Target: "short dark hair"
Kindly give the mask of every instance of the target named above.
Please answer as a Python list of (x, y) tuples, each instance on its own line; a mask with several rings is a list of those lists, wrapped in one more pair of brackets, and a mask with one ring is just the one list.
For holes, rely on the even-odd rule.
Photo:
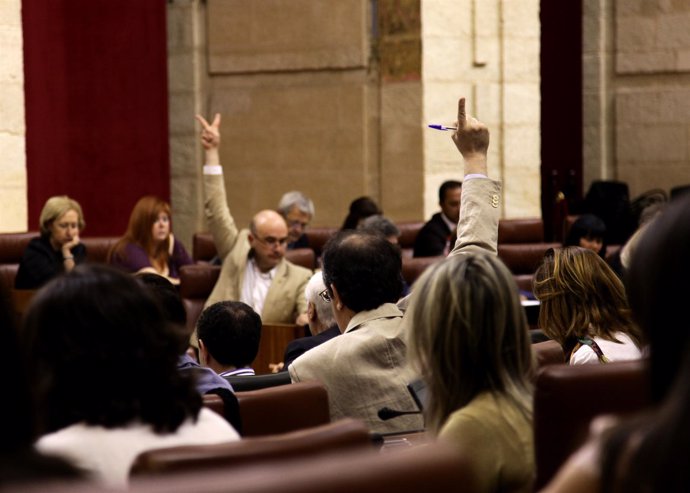
[(460, 188), (462, 187), (462, 182), (455, 180), (448, 180), (443, 182), (439, 189), (439, 203), (443, 203), (447, 192), (449, 190)]
[(250, 366), (258, 354), (262, 325), (261, 317), (248, 305), (242, 302), (234, 301), (221, 301), (211, 305), (202, 312), (197, 324), (197, 336), (203, 341), (211, 356), (221, 364), (234, 366), (240, 368)]
[(606, 251), (606, 236), (607, 228), (605, 222), (597, 215), (588, 213), (581, 215), (573, 222), (563, 243), (564, 246), (580, 246), (580, 238), (593, 239), (601, 239), (603, 244), (602, 248), (598, 254), (605, 259)]
[(68, 274), (55, 278), (38, 292), (27, 315), (22, 336), (29, 363), (29, 378), (38, 408), (44, 413), (40, 420), (40, 433), (51, 432), (81, 421), (110, 428), (121, 427), (136, 419), (150, 424), (157, 433), (173, 432), (189, 417), (197, 418), (202, 402), (192, 380), (178, 371), (178, 339), (153, 298), (134, 277), (105, 265), (85, 264), (78, 266)]
[(347, 307), (356, 312), (373, 309), (385, 303), (397, 303), (403, 289), (401, 250), (381, 236), (346, 229), (335, 235), (325, 245), (323, 255), (323, 269), (324, 281), (329, 290), (334, 284), (343, 302)]

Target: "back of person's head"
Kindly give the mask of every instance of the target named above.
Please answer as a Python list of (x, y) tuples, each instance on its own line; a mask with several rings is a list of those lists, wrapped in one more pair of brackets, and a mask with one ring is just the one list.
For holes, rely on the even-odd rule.
[(23, 333), (30, 371), (29, 379), (39, 409), (45, 412), (40, 421), (40, 432), (49, 432), (80, 422), (112, 428), (121, 427), (135, 420), (150, 424), (158, 432), (174, 432), (187, 417), (196, 417), (202, 403), (192, 381), (177, 371), (179, 340), (153, 298), (134, 277), (103, 265), (78, 265), (72, 272), (53, 280), (38, 292), (27, 314)]
[(598, 336), (616, 342), (615, 333), (620, 331), (629, 335), (639, 348), (643, 345), (643, 338), (637, 326), (633, 323), (623, 284), (617, 275), (603, 259), (591, 250), (575, 246), (548, 250), (534, 276), (533, 293), (540, 302), (539, 325), (546, 335), (560, 343), (566, 350), (570, 350), (576, 343), (577, 338)]
[(564, 241), (564, 246), (582, 246), (580, 242), (582, 238), (589, 241), (597, 240), (601, 241), (602, 247), (598, 254), (605, 259), (606, 251), (606, 225), (601, 218), (593, 214), (582, 214), (572, 224)]
[(377, 214), (364, 218), (357, 228), (357, 229), (367, 233), (381, 235), (385, 238), (394, 243), (397, 243), (400, 236), (400, 231), (394, 223), (383, 215)]
[(682, 361), (688, 356), (690, 336), (690, 313), (687, 308), (688, 298), (687, 282), (690, 277), (690, 195), (673, 200), (651, 223), (640, 239), (630, 261), (626, 282), (631, 307), (635, 318), (649, 342), (650, 350), (653, 399), (661, 400), (678, 374)]
[(6, 371), (2, 371), (2, 388), (6, 396), (4, 404), (0, 407), (1, 413), (0, 425), (2, 429), (0, 444), (0, 453), (3, 457), (19, 450), (30, 447), (35, 437), (34, 430), (34, 408), (32, 404), (26, 373), (25, 363), (20, 355), (14, 316), (12, 312), (9, 292), (0, 282), (0, 335), (6, 353), (3, 357), (3, 362), (6, 366)]
[(315, 307), (317, 319), (323, 327), (325, 329), (336, 324), (332, 309), (331, 304), (323, 299), (320, 295), (326, 288), (323, 279), (323, 273), (319, 271), (312, 275), (305, 288), (305, 299)]
[(191, 334), (186, 328), (187, 316), (186, 309), (176, 286), (166, 278), (160, 275), (146, 272), (136, 274), (136, 279), (144, 286), (159, 305), (164, 316), (169, 322), (179, 329), (180, 335), (180, 352), (184, 352), (188, 346), (188, 341)]
[(301, 212), (309, 215), (312, 220), (315, 213), (315, 208), (312, 200), (307, 197), (300, 191), (291, 191), (285, 193), (281, 198), (278, 205), (277, 210), (283, 217), (287, 217), (288, 213), (295, 207)]
[(446, 197), (447, 191), (463, 187), (462, 186), (462, 182), (455, 180), (448, 180), (443, 182), (439, 188), (438, 194), (439, 198), (439, 204), (443, 203)]
[(355, 313), (376, 308), (385, 303), (396, 303), (403, 291), (402, 264), (400, 249), (379, 235), (373, 235), (356, 231), (346, 230), (335, 234), (326, 244), (322, 256), (324, 282), (328, 287), (335, 286), (344, 305)]
[(412, 295), (406, 318), (410, 333), (410, 359), (416, 363), (429, 387), (431, 399), (425, 410), (427, 428), (438, 431), (451, 413), (466, 405), (478, 394), (485, 391), (503, 393), (515, 402), (527, 415), (531, 416), (531, 382), (533, 367), (530, 340), (526, 316), (520, 302), (518, 289), (512, 274), (499, 258), (493, 255), (453, 256), (428, 268), (418, 280)]
[(248, 305), (242, 302), (234, 301), (221, 301), (207, 307), (202, 313), (197, 323), (197, 334), (212, 357), (222, 365), (241, 368), (250, 366), (256, 357), (259, 347), (262, 325), (261, 317)]
[(345, 219), (341, 230), (356, 229), (358, 225), (363, 219), (376, 214), (383, 214), (377, 203), (369, 197), (363, 196), (352, 201), (349, 207), (349, 212)]
[(68, 211), (73, 210), (77, 213), (78, 219), (78, 228), (80, 231), (84, 229), (85, 223), (81, 206), (77, 201), (65, 195), (60, 196), (54, 196), (48, 199), (44, 205), (40, 214), (39, 221), (39, 227), (42, 235), (46, 235), (50, 234), (50, 226), (52, 222), (59, 218)]
[(27, 373), (26, 363), (21, 353), (8, 291), (0, 282), (0, 335), (5, 352), (2, 363), (6, 365), (6, 371), (2, 372), (0, 384), (6, 396), (0, 411), (0, 484), (6, 488), (10, 485), (17, 487), (18, 484), (47, 479), (72, 479), (80, 476), (80, 472), (65, 460), (55, 457), (44, 456), (36, 451), (33, 446), (36, 437), (35, 408), (32, 398)]

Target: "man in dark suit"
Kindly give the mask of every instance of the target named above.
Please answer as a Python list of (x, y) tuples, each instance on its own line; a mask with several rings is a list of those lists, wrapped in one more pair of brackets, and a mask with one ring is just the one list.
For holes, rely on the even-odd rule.
[(422, 227), (415, 240), (413, 257), (427, 257), (445, 255), (452, 249), (456, 239), (456, 230), (459, 217), (462, 183), (454, 180), (444, 181), (439, 190), (439, 204), (441, 212), (434, 214), (430, 220)]
[(307, 302), (307, 312), (309, 329), (312, 335), (307, 337), (300, 338), (290, 342), (286, 349), (284, 357), (284, 371), (291, 364), (293, 360), (300, 356), (304, 353), (328, 340), (340, 335), (340, 330), (337, 325), (329, 302), (324, 300), (320, 294), (327, 290), (323, 280), (322, 272), (320, 270), (312, 276), (305, 289), (305, 295)]

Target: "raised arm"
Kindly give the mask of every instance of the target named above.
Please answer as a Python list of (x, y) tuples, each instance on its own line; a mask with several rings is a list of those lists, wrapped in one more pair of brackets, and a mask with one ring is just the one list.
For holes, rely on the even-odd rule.
[(196, 115), (196, 119), (201, 125), (201, 143), (205, 150), (204, 180), (205, 206), (205, 213), (209, 228), (212, 234), (219, 257), (223, 260), (230, 253), (238, 237), (238, 230), (228, 207), (224, 181), (219, 155), (221, 115), (216, 113), (212, 122), (210, 123), (200, 115)]
[(490, 137), (488, 127), (474, 118), (466, 116), (465, 105), (465, 98), (459, 98), (457, 129), (451, 137), (463, 158), (464, 180), (462, 189), (460, 215), (455, 246), (449, 255), (484, 253), (496, 254), (500, 200), (500, 184), (488, 178), (487, 154)]

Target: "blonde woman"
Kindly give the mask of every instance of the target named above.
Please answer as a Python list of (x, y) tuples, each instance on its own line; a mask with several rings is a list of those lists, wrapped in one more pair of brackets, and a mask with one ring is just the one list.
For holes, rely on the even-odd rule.
[(427, 430), (458, 449), (470, 462), (480, 492), (531, 492), (535, 472), (532, 429), (532, 390), (533, 362), (527, 321), (512, 274), (496, 255), (480, 254), (451, 257), (429, 268), (418, 281), (412, 295), (408, 316), (411, 356), (428, 387), (429, 399), (424, 410)]
[(596, 253), (588, 249), (573, 246), (548, 251), (535, 274), (533, 292), (540, 302), (539, 327), (547, 336), (561, 344), (569, 364), (602, 363), (638, 359), (642, 357), (643, 337), (639, 329), (633, 321), (622, 282), (608, 264)]
[(80, 241), (80, 234), (85, 226), (82, 210), (78, 202), (65, 195), (48, 198), (42, 210), (39, 218), (40, 236), (31, 240), (23, 254), (15, 281), (15, 289), (37, 289), (50, 280), (60, 274), (71, 271), (75, 266), (86, 260), (86, 248)]

